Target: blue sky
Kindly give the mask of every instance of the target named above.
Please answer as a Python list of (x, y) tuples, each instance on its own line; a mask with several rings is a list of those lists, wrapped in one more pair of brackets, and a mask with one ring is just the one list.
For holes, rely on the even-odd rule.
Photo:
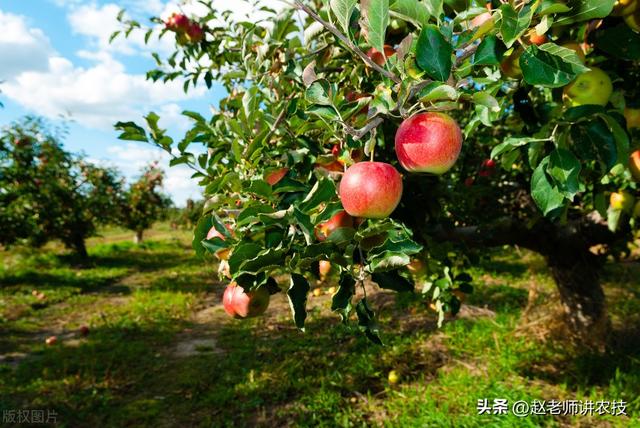
[[(169, 53), (173, 42), (168, 38), (145, 45), (140, 37), (108, 43), (109, 36), (117, 27), (115, 16), (122, 7), (131, 15), (145, 24), (151, 16), (167, 16), (178, 8), (178, 0), (127, 0), (93, 1), (71, 0), (0, 0), (0, 50), (2, 57), (0, 64), (0, 101), (5, 105), (0, 111), (0, 125), (5, 125), (27, 114), (41, 115), (56, 125), (69, 120), (69, 135), (64, 146), (72, 152), (81, 152), (94, 161), (119, 168), (126, 177), (133, 178), (144, 164), (155, 159), (160, 160), (168, 173), (165, 189), (179, 206), (188, 198), (199, 197), (199, 189), (185, 167), (169, 168), (167, 157), (151, 145), (119, 141), (112, 125), (119, 120), (133, 120), (141, 123), (142, 115), (155, 110), (161, 117), (161, 126), (167, 128), (172, 136), (179, 138), (189, 126), (189, 120), (179, 114), (184, 110), (195, 110), (207, 115), (211, 105), (216, 106), (225, 93), (219, 85), (208, 91), (203, 85), (185, 96), (181, 81), (169, 86), (146, 81), (143, 74), (155, 64), (150, 55), (151, 51)], [(249, 7), (240, 0), (218, 0), (215, 5), (239, 13), (247, 13)], [(188, 13), (198, 14), (197, 5), (180, 6)]]

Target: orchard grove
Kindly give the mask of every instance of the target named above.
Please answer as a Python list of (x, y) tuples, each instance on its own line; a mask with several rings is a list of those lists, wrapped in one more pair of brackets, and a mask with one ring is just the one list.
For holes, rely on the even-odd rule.
[[(624, 257), (637, 236), (640, 211), (640, 156), (638, 139), (640, 122), (640, 8), (636, 1), (578, 0), (566, 1), (365, 0), (295, 1), (276, 11), (265, 5), (249, 20), (239, 21), (205, 1), (209, 13), (192, 17), (178, 12), (165, 20), (153, 18), (149, 28), (120, 14), (124, 36), (143, 30), (147, 37), (176, 37), (175, 52), (165, 58), (154, 54), (158, 66), (146, 75), (153, 81), (183, 80), (185, 92), (199, 83), (224, 86), (227, 94), (210, 117), (186, 110), (193, 127), (176, 141), (159, 127), (156, 113), (147, 114), (145, 128), (133, 122), (118, 122), (122, 140), (149, 141), (173, 155), (172, 165), (187, 164), (204, 190), (206, 201), (192, 241), (197, 254), (210, 260), (221, 257), (221, 275), (229, 277), (232, 298), (243, 288), (242, 307), (254, 296), (262, 296), (253, 314), (262, 312), (265, 293), (287, 292), (295, 325), (304, 330), (309, 283), (327, 261), (338, 273), (338, 286), (330, 305), (346, 324), (355, 322), (372, 341), (381, 342), (373, 306), (355, 290), (369, 280), (394, 291), (419, 293), (440, 315), (457, 312), (464, 295), (472, 292), (473, 278), (466, 272), (485, 248), (509, 245), (530, 249), (544, 256), (558, 288), (568, 332), (586, 346), (604, 347), (610, 328), (599, 272), (607, 257)], [(238, 312), (231, 303), (228, 312), (235, 316)]]

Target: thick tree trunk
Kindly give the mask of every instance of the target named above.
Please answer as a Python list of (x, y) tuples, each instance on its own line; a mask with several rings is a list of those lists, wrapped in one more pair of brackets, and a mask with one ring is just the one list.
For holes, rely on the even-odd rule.
[(446, 230), (442, 229), (436, 230), (436, 236), (442, 239), (453, 240), (475, 246), (519, 245), (539, 253), (545, 257), (559, 292), (567, 327), (575, 338), (587, 347), (604, 350), (610, 330), (610, 322), (607, 314), (605, 296), (599, 280), (600, 260), (589, 251), (589, 247), (597, 243), (610, 243), (616, 238), (599, 219), (589, 216), (584, 222), (560, 227), (543, 222), (531, 229), (525, 227), (522, 223), (509, 219), (497, 221), (490, 228), (465, 227)]
[(139, 244), (143, 242), (143, 235), (144, 231), (140, 230), (138, 231), (136, 231), (134, 237), (134, 242), (135, 244)]
[(86, 259), (88, 258), (88, 254), (85, 243), (84, 238), (79, 236), (75, 236), (72, 241), (71, 246), (77, 255), (82, 259)]
[(605, 296), (599, 280), (599, 271), (598, 262), (588, 250), (578, 253), (559, 253), (547, 257), (548, 264), (552, 275), (558, 288), (564, 312), (565, 323), (575, 338), (580, 342), (590, 348), (602, 349), (605, 347), (610, 329), (610, 324), (606, 308)]

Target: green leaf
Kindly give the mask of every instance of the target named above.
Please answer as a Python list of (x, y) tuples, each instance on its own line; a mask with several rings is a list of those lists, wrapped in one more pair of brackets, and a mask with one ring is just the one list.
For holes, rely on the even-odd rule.
[(610, 170), (620, 161), (617, 154), (617, 147), (615, 139), (613, 135), (603, 120), (598, 119), (587, 122), (582, 122), (572, 126), (570, 134), (572, 142), (575, 148), (575, 153), (586, 162), (595, 159), (599, 160), (604, 164), (606, 172)]
[(555, 0), (543, 0), (539, 8), (538, 15), (542, 16), (547, 15), (568, 12), (572, 9), (565, 4), (558, 2)]
[(610, 27), (596, 33), (596, 46), (603, 51), (617, 58), (627, 60), (636, 60), (640, 59), (640, 35), (629, 28), (630, 27), (623, 23), (615, 27)]
[(355, 295), (355, 281), (351, 275), (345, 272), (342, 272), (339, 282), (339, 288), (332, 298), (331, 310), (340, 314), (342, 321), (346, 323), (352, 308), (351, 301), (352, 297)]
[(315, 104), (329, 106), (333, 105), (332, 99), (333, 95), (332, 94), (331, 86), (327, 80), (322, 79), (315, 82), (306, 90), (305, 95), (306, 100), (311, 104)]
[(584, 187), (579, 179), (581, 168), (580, 162), (573, 153), (565, 149), (556, 149), (549, 155), (549, 164), (547, 168), (548, 174), (554, 179), (555, 183), (566, 198), (573, 200), (574, 196), (579, 192), (584, 191)]
[(503, 4), (500, 8), (502, 16), (500, 31), (503, 41), (507, 48), (510, 48), (513, 44), (530, 26), (534, 10), (532, 6), (534, 3), (530, 2), (518, 10), (517, 12), (511, 4)]
[(503, 43), (494, 35), (491, 35), (484, 37), (477, 49), (473, 57), (473, 65), (498, 65), (502, 60), (503, 55), (506, 49)]
[(411, 22), (417, 27), (420, 28), (428, 23), (430, 15), (426, 5), (422, 2), (418, 0), (396, 0), (390, 7), (393, 14), (401, 19)]
[(200, 218), (198, 222), (194, 231), (194, 236), (192, 242), (192, 246), (196, 253), (197, 257), (203, 257), (206, 251), (205, 247), (202, 244), (206, 237), (209, 231), (213, 225), (213, 217), (208, 215)]
[(549, 156), (546, 156), (540, 163), (533, 173), (531, 183), (531, 195), (536, 203), (545, 216), (564, 206), (564, 196), (547, 176), (546, 171), (550, 161)]
[(428, 102), (443, 100), (458, 100), (458, 93), (456, 89), (446, 84), (438, 82), (431, 82), (425, 87), (421, 90), (418, 96), (420, 101), (425, 103)]
[(379, 345), (383, 344), (379, 334), (379, 328), (375, 319), (375, 314), (370, 308), (365, 298), (363, 298), (356, 304), (356, 311), (358, 318), (358, 324), (361, 329), (369, 340)]
[(361, 12), (364, 17), (365, 36), (369, 44), (380, 52), (384, 52), (385, 39), (387, 26), (389, 25), (389, 0), (361, 0), (360, 5)]
[[(280, 267), (284, 264), (284, 260), (288, 250), (284, 248), (269, 248), (259, 252), (258, 254), (251, 258), (246, 257), (238, 266), (237, 272), (232, 269), (232, 273), (238, 272), (243, 273), (257, 274), (268, 269)], [(231, 258), (237, 253), (234, 251), (232, 256), (229, 260), (229, 264), (231, 268)]]
[(440, 17), (443, 13), (443, 0), (422, 0), (422, 3), (424, 3), (430, 16), (437, 18), (439, 22), (440, 21)]
[(533, 142), (537, 142), (548, 141), (547, 139), (540, 139), (528, 137), (511, 137), (504, 140), (504, 141), (493, 148), (490, 156), (493, 160), (502, 154)]
[(316, 183), (309, 193), (301, 203), (300, 206), (300, 210), (305, 213), (309, 213), (314, 209), (332, 199), (336, 196), (336, 189), (334, 181), (327, 178), (323, 178)]
[(549, 87), (559, 87), (564, 86), (569, 83), (582, 73), (588, 71), (588, 68), (583, 65), (580, 59), (574, 51), (551, 43), (547, 43), (539, 47), (534, 45), (529, 46), (523, 53), (519, 62), (526, 82), (533, 85), (541, 85)]
[(619, 226), (622, 215), (622, 211), (612, 208), (610, 205), (607, 211), (607, 217), (608, 229), (612, 232), (616, 232)]
[(133, 122), (117, 122), (114, 128), (123, 132), (117, 137), (122, 140), (133, 141), (137, 141), (148, 142), (146, 131), (141, 127)]
[(306, 307), (308, 293), (310, 289), (310, 285), (305, 277), (296, 273), (291, 273), (290, 286), (287, 293), (295, 324), (300, 330), (304, 331), (304, 324), (307, 316)]
[(240, 266), (245, 260), (254, 258), (259, 254), (262, 249), (261, 245), (254, 243), (242, 243), (235, 248), (228, 261), (230, 268), (231, 273), (235, 274)]
[(399, 275), (397, 271), (391, 271), (393, 272), (375, 273), (372, 276), (372, 280), (378, 284), (381, 288), (393, 290), (399, 292), (410, 292), (414, 291), (414, 285), (408, 281), (403, 277)]
[(345, 34), (349, 34), (349, 25), (352, 14), (356, 4), (357, 4), (357, 0), (331, 0), (330, 5), (331, 9), (336, 16), (342, 30)]
[(264, 180), (259, 179), (257, 180), (253, 180), (249, 182), (244, 182), (246, 192), (267, 198), (272, 195), (273, 191), (272, 187)]
[(556, 25), (565, 25), (594, 19), (607, 17), (612, 11), (616, 0), (569, 0), (566, 5), (572, 9), (568, 14), (559, 16), (555, 24)]
[(422, 30), (418, 39), (416, 47), (416, 61), (419, 67), (427, 73), (431, 78), (441, 81), (447, 81), (451, 72), (453, 47), (444, 37), (435, 25), (425, 25)]
[(500, 106), (497, 101), (492, 95), (484, 91), (479, 92), (475, 92), (472, 97), (472, 101), (476, 104), (486, 106), (490, 111), (495, 112), (500, 112)]
[(613, 117), (607, 114), (603, 114), (599, 116), (603, 119), (614, 138), (616, 146), (616, 153), (617, 163), (625, 163), (629, 156), (630, 146), (630, 142), (628, 134), (621, 124)]

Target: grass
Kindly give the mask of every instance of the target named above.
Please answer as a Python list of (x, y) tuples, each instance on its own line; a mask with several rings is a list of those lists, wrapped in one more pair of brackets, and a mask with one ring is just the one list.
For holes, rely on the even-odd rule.
[[(128, 242), (131, 234), (113, 228), (89, 243), (90, 263), (81, 265), (55, 244), (38, 252), (26, 250), (0, 253), (0, 409), (55, 409), (59, 426), (199, 426), (232, 427), (254, 426), (351, 427), (378, 426), (401, 427), (640, 427), (640, 340), (631, 333), (640, 320), (640, 264), (630, 262), (607, 265), (604, 279), (611, 315), (619, 341), (607, 354), (585, 354), (557, 339), (542, 340), (535, 322), (555, 309), (556, 293), (543, 261), (534, 254), (497, 251), (490, 260), (484, 258), (473, 271), (476, 289), (468, 304), (494, 311), (496, 316), (471, 316), (451, 321), (437, 330), (434, 317), (415, 301), (382, 292), (373, 294), (386, 346), (373, 346), (351, 327), (341, 325), (328, 308), (330, 296), (310, 297), (307, 331), (301, 334), (293, 327), (284, 295), (275, 295), (266, 317), (244, 321), (228, 320), (218, 303), (224, 286), (216, 280), (216, 267), (193, 258), (187, 234), (161, 225), (148, 234), (148, 241), (139, 247)], [(626, 400), (628, 416), (542, 416), (519, 418), (512, 415), (478, 415), (476, 404), (483, 398), (516, 400)], [(400, 375), (400, 383), (391, 385), (386, 378), (392, 369)], [(54, 334), (59, 338), (55, 346), (46, 346), (43, 339)], [(91, 327), (87, 338), (77, 332), (82, 324)]]

